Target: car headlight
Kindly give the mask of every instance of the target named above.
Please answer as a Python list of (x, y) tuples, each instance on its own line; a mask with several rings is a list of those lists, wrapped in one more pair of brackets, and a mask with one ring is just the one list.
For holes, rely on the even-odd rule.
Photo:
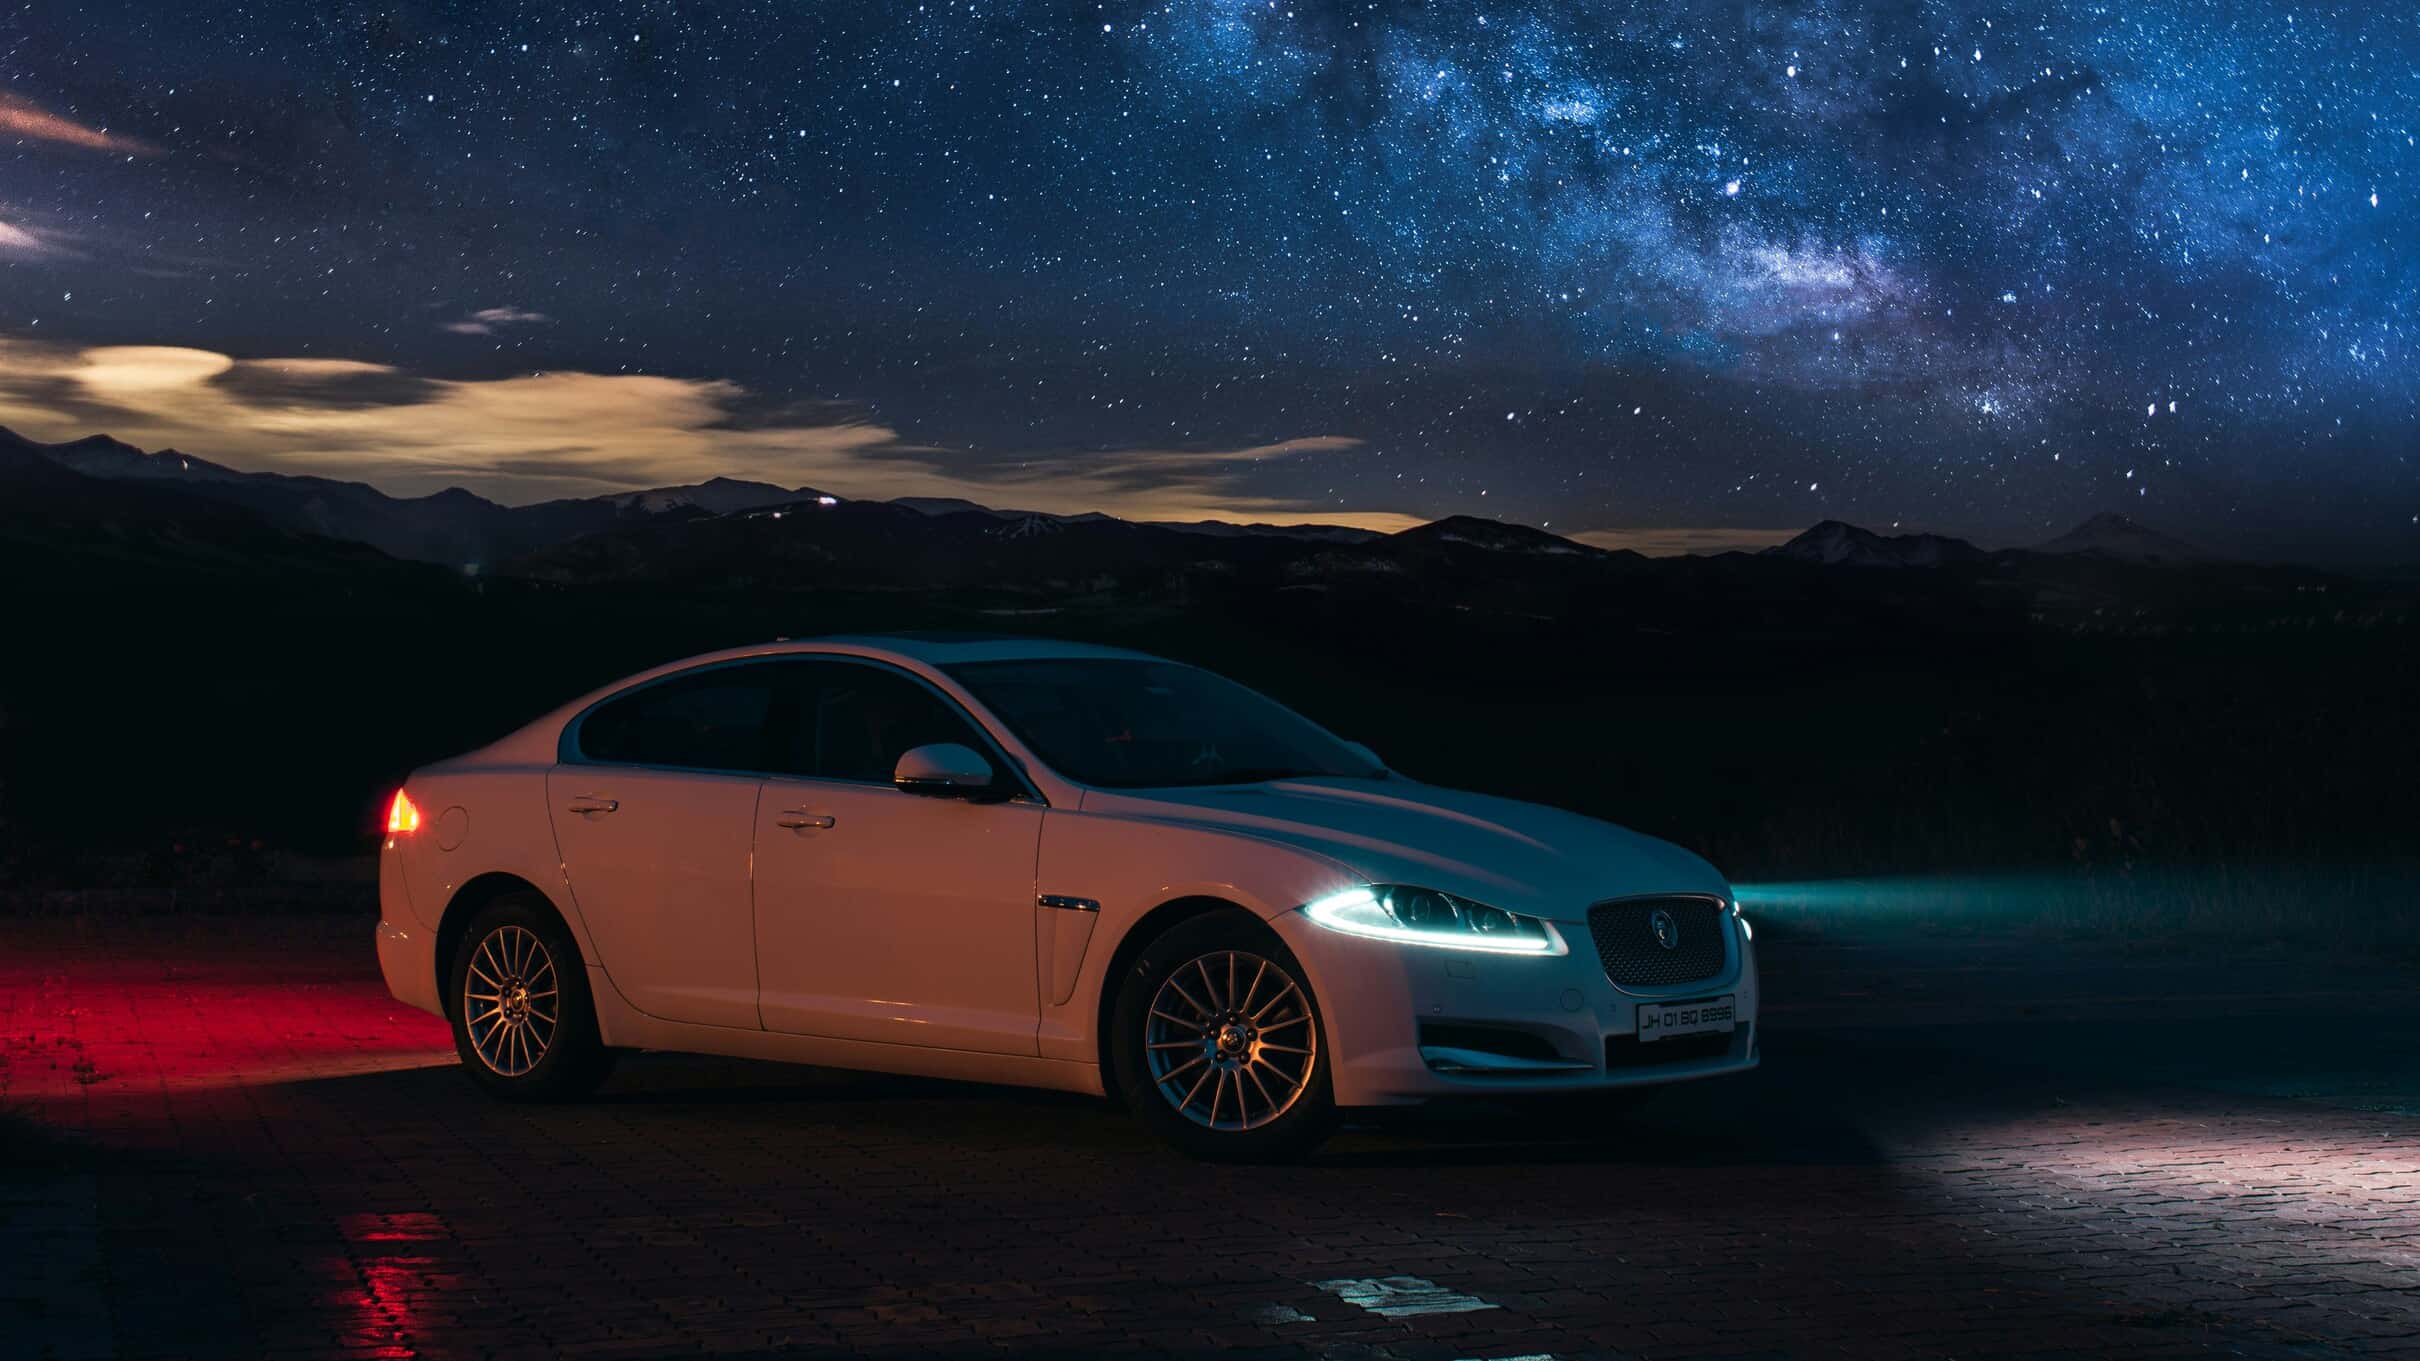
[(1561, 936), (1549, 923), (1435, 890), (1401, 885), (1369, 885), (1335, 893), (1304, 906), (1305, 915), (1322, 927), (1347, 934), (1419, 946), (1518, 955), (1563, 955), (1569, 952)]

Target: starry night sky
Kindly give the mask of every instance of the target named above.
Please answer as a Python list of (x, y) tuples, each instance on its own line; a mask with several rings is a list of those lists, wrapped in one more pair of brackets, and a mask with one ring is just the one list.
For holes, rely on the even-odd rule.
[(455, 483), (514, 501), (730, 473), (862, 494), (941, 493), (1047, 509), (1363, 522), (1477, 512), (1650, 548), (1766, 541), (1823, 517), (2029, 543), (2110, 508), (2234, 552), (2415, 559), (2420, 541), (2420, 17), (2410, 5), (2249, 3), (1351, 3), (611, 5), (81, 4), (0, 12), (0, 422), (48, 439), (101, 430), (246, 466), (337, 473), (416, 493)]

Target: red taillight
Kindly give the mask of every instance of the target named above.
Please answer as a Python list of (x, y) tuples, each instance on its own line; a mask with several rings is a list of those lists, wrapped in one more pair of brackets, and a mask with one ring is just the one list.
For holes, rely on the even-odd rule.
[(391, 803), (387, 818), (387, 830), (390, 835), (415, 832), (421, 819), (419, 811), (404, 790), (398, 789)]

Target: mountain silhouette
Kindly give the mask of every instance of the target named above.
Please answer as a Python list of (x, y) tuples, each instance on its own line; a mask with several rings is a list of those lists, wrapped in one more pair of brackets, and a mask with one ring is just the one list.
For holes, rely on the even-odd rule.
[[(30, 454), (96, 479), (171, 485), (246, 508), (287, 529), (365, 543), (398, 558), (480, 571), (590, 534), (665, 518), (721, 517), (788, 507), (822, 508), (841, 499), (813, 487), (786, 487), (719, 476), (697, 484), (552, 500), (510, 508), (457, 487), (420, 497), (395, 497), (363, 483), (305, 475), (243, 472), (172, 450), (149, 452), (102, 434), (48, 445), (0, 427), (0, 449)], [(1150, 526), (1180, 533), (1226, 538), (1284, 538), (1320, 543), (1356, 544), (1380, 537), (1372, 531), (1332, 525), (1244, 525), (1215, 520)], [(1004, 521), (1036, 521), (1044, 524), (1129, 523), (1097, 512), (1072, 515), (997, 509), (954, 498), (910, 497), (884, 503), (936, 519), (965, 515)]]
[(864, 500), (734, 478), (508, 508), (460, 488), (405, 498), (339, 479), (243, 472), (172, 450), (148, 452), (102, 435), (45, 445), (0, 429), (0, 539), (13, 549), (100, 555), (151, 564), (191, 561), (227, 570), (301, 564), (318, 570), (412, 561), (547, 587), (642, 587), (705, 591), (968, 592), (973, 607), (1019, 613), (1242, 593), (1293, 592), (1510, 617), (1559, 618), (1617, 609), (1628, 617), (1685, 620), (1707, 610), (1767, 618), (1789, 629), (1838, 611), (2022, 609), (2070, 618), (2113, 609), (2197, 609), (2324, 599), (2335, 609), (2346, 579), (2306, 568), (2229, 563), (2117, 514), (2097, 516), (2038, 548), (1989, 551), (1939, 534), (1886, 535), (1831, 519), (1764, 553), (1649, 559), (1629, 550), (1607, 551), (1531, 526), (1459, 514), (1388, 535), (1342, 526), (1134, 522), (1107, 515), (1010, 511), (942, 497)]
[(1763, 551), (1770, 556), (1825, 565), (1885, 567), (1932, 567), (1973, 561), (1984, 556), (1982, 550), (1962, 539), (1927, 533), (1885, 536), (1836, 520), (1825, 520), (1781, 545)]
[(2193, 544), (2149, 528), (2120, 513), (2103, 513), (2092, 517), (2065, 534), (2036, 546), (2032, 551), (2048, 554), (2095, 554), (2120, 560), (2147, 563), (2190, 563), (2212, 561), (2215, 556)]
[(149, 453), (101, 434), (59, 444), (42, 444), (0, 427), (0, 448), (36, 454), (64, 467), (95, 478), (170, 485), (245, 508), (286, 529), (366, 543), (391, 557), (472, 569), (609, 526), (624, 518), (669, 514), (724, 514), (754, 506), (818, 495), (813, 488), (786, 489), (721, 477), (695, 485), (505, 506), (458, 487), (419, 497), (395, 497), (363, 483), (306, 475), (243, 472), (172, 450)]
[[(122, 480), (86, 475), (48, 456), (49, 448), (11, 437), (0, 438), (0, 539), (13, 548), (69, 553), (138, 568), (247, 573), (375, 568), (390, 561), (370, 546), (279, 526), (253, 511), (196, 493), (191, 487), (137, 478)], [(151, 457), (122, 444), (97, 438), (74, 442), (78, 453), (97, 462), (122, 460), (128, 455)], [(39, 575), (19, 582), (20, 589), (41, 589)]]

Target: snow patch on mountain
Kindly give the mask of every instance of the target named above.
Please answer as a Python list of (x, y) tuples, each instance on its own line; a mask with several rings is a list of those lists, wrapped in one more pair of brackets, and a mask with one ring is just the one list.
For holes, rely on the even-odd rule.
[(1837, 520), (1825, 520), (1783, 544), (1764, 550), (1764, 555), (1818, 564), (1900, 568), (1935, 567), (1978, 559), (1983, 551), (1963, 540), (1929, 533), (1886, 536)]
[(2144, 563), (2192, 563), (2212, 560), (2214, 555), (2196, 545), (2140, 524), (2123, 514), (2105, 513), (2094, 516), (2065, 534), (2036, 546), (2032, 551), (2049, 554), (2094, 554), (2120, 560)]

